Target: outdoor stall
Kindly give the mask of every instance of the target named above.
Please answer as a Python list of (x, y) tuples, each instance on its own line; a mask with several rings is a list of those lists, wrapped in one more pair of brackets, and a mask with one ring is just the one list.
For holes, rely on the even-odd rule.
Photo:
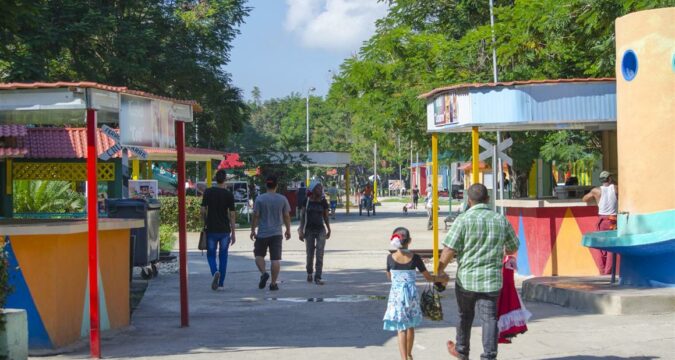
[[(126, 163), (127, 151), (142, 159), (150, 152), (163, 153), (170, 150), (178, 161), (177, 176), (181, 278), (181, 326), (188, 325), (187, 308), (185, 234), (185, 167), (184, 122), (192, 121), (193, 110), (200, 111), (195, 102), (170, 99), (125, 88), (86, 82), (74, 83), (0, 84), (0, 156), (2, 173), (0, 177), (0, 199), (3, 218), (0, 223), (0, 239), (10, 258), (10, 281), (16, 290), (9, 296), (7, 306), (28, 310), (30, 349), (50, 349), (69, 345), (84, 337), (89, 336), (92, 357), (100, 357), (100, 330), (122, 328), (129, 324), (129, 286), (130, 230), (144, 226), (141, 219), (99, 219), (98, 181), (107, 181), (114, 196), (122, 195), (122, 167), (116, 157), (122, 156), (121, 164)], [(86, 219), (31, 219), (29, 214), (22, 219), (12, 218), (12, 201), (13, 181), (18, 180), (61, 180), (75, 183), (86, 180)], [(139, 177), (138, 163), (132, 160), (134, 177)], [(86, 128), (66, 128), (84, 124)], [(119, 129), (111, 128), (119, 123)]]
[[(479, 160), (492, 158), (492, 169), (503, 168), (502, 161), (507, 164), (512, 160), (503, 152), (511, 144), (511, 138), (494, 145), (479, 137), (479, 131), (511, 131), (581, 129), (603, 132), (603, 168), (616, 169), (616, 154), (612, 151), (613, 131), (616, 127), (616, 87), (614, 79), (579, 79), (520, 81), (496, 83), (455, 85), (436, 89), (420, 96), (427, 101), (427, 131), (432, 134), (432, 153), (434, 172), (438, 171), (438, 133), (472, 132), (472, 156), (471, 183), (479, 183)], [(504, 210), (520, 239), (518, 262), (519, 273), (525, 275), (597, 275), (599, 271), (596, 265), (597, 251), (586, 248), (581, 245), (582, 234), (594, 230), (597, 223), (597, 206), (584, 203), (580, 199), (583, 193), (562, 199), (556, 198), (552, 167), (539, 160), (534, 164), (530, 179), (533, 185), (527, 198), (513, 199), (499, 198), (499, 191), (493, 191), (494, 204)], [(499, 172), (493, 172), (491, 189), (498, 189)], [(438, 225), (434, 224), (435, 250), (438, 246)], [(479, 145), (487, 149), (483, 154), (479, 154)], [(437, 195), (433, 200), (437, 205)]]
[(672, 138), (675, 133), (675, 123), (673, 115), (675, 108), (673, 93), (675, 89), (675, 54), (672, 46), (675, 42), (675, 7), (632, 13), (616, 20), (616, 48), (618, 153), (620, 157), (618, 184), (619, 192), (619, 210), (616, 230), (585, 234), (583, 241), (585, 246), (606, 250), (619, 254), (621, 261), (621, 284), (632, 286), (663, 287), (675, 287), (675, 171), (675, 145)]

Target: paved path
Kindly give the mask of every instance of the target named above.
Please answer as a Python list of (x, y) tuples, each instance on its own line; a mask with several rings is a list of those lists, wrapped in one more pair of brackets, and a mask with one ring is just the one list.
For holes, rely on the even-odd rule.
[[(280, 291), (257, 290), (258, 274), (252, 260), (252, 245), (245, 230), (238, 234), (238, 243), (232, 247), (225, 289), (215, 292), (211, 290), (205, 256), (196, 250), (196, 236), (191, 234), (189, 260), (190, 328), (179, 328), (178, 275), (173, 274), (161, 276), (151, 282), (128, 330), (103, 340), (102, 351), (105, 358), (176, 359), (268, 359), (272, 360), (373, 359), (398, 359), (395, 334), (381, 330), (381, 319), (385, 308), (388, 289), (383, 269), (387, 252), (388, 236), (395, 226), (408, 226), (412, 232), (413, 248), (431, 248), (431, 232), (426, 231), (426, 216), (420, 211), (403, 215), (399, 205), (385, 203), (374, 217), (338, 214), (333, 237), (328, 242), (325, 258), (325, 287), (306, 283), (304, 267), (304, 244), (294, 238), (285, 243)], [(616, 316), (590, 315), (547, 304), (527, 303), (534, 316), (528, 333), (515, 339), (513, 344), (500, 346), (500, 359), (580, 360), (585, 359), (675, 359), (675, 314), (640, 316)], [(425, 321), (417, 331), (414, 359), (449, 359), (444, 347), (445, 340), (454, 336), (457, 320), (455, 299), (450, 287), (443, 299), (445, 320), (441, 322)], [(477, 359), (481, 351), (480, 324), (476, 323), (473, 330), (472, 359)], [(58, 359), (86, 359), (86, 351), (52, 357)]]

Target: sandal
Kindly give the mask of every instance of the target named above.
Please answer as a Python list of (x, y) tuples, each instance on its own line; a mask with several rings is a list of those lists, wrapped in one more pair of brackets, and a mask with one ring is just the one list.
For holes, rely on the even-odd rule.
[(460, 358), (460, 359), (464, 358), (462, 355), (457, 352), (455, 343), (453, 341), (449, 340), (448, 340), (446, 344), (448, 352), (450, 355), (456, 358)]

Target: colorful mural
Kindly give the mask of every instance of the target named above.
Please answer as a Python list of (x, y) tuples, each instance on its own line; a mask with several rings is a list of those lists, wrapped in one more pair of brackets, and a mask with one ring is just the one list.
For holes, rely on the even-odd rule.
[(585, 206), (582, 207), (507, 208), (506, 216), (512, 225), (520, 240), (520, 248), (518, 256), (518, 273), (522, 275), (549, 276), (586, 276), (599, 274), (600, 255), (598, 250), (586, 248), (581, 243), (583, 234), (594, 231), (597, 225), (597, 206)]
[[(87, 233), (71, 234), (37, 235), (5, 236), (10, 264), (10, 281), (15, 290), (7, 299), (7, 307), (27, 310), (29, 328), (29, 345), (31, 349), (58, 348), (68, 345), (89, 334), (88, 305)], [(98, 273), (100, 301), (101, 330), (120, 328), (128, 325), (130, 316), (129, 301), (129, 230), (112, 230), (99, 232), (99, 250), (101, 254)]]

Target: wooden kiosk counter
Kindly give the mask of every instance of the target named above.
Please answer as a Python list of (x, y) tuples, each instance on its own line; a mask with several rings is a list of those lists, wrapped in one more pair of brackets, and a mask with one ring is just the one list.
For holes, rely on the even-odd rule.
[[(8, 297), (7, 308), (22, 308), (27, 309), (30, 349), (51, 349), (68, 345), (88, 335), (89, 330), (88, 277), (88, 228), (86, 220), (32, 220), (6, 219), (0, 221), (0, 234), (10, 261), (10, 276), (15, 291)], [(143, 219), (99, 219), (99, 253), (105, 255), (100, 257), (98, 269), (101, 330), (122, 328), (128, 325), (130, 318), (129, 295), (130, 247), (130, 229), (144, 227)]]
[(568, 276), (598, 276), (600, 263), (599, 251), (582, 246), (582, 236), (587, 233), (595, 231), (598, 223), (597, 206), (588, 204), (578, 199), (505, 199), (496, 201), (496, 205), (505, 208), (505, 214), (513, 227), (520, 241), (518, 256), (518, 273), (522, 275), (549, 276), (563, 275)]

